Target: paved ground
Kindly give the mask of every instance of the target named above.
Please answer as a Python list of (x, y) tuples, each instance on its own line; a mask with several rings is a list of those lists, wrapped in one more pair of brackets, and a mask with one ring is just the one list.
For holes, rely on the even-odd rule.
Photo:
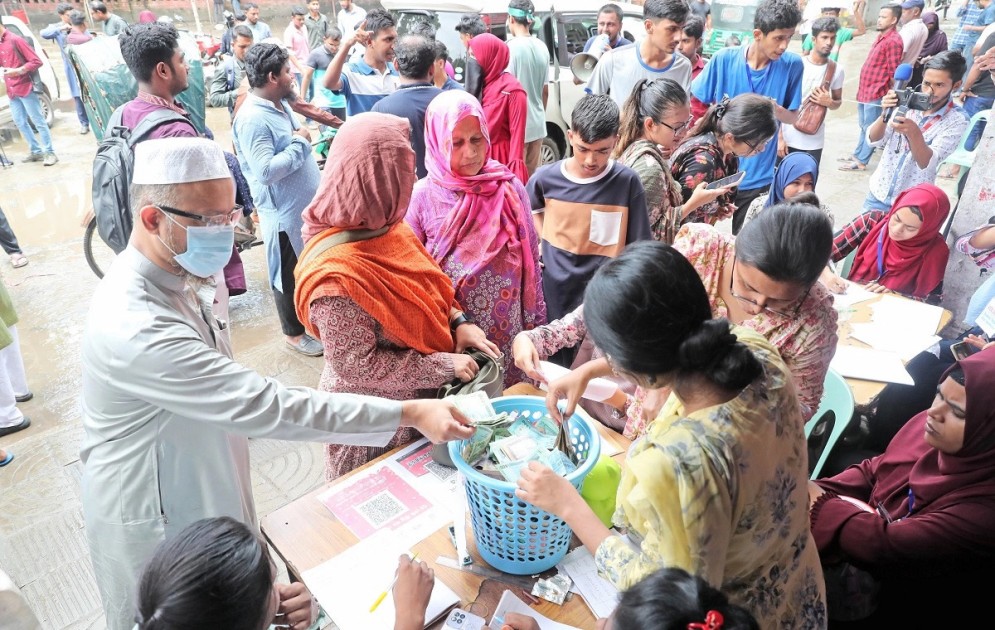
[[(97, 281), (83, 260), (81, 219), (88, 208), (90, 169), (95, 143), (92, 136), (79, 136), (70, 103), (63, 103), (54, 130), (59, 165), (48, 168), (29, 163), (0, 171), (3, 184), (2, 205), (31, 261), (26, 268), (12, 270), (2, 263), (3, 274), (21, 318), (19, 328), (28, 377), (35, 399), (21, 407), (32, 420), (32, 428), (0, 440), (1, 445), (17, 454), (14, 463), (0, 470), (0, 565), (22, 590), (46, 628), (104, 628), (89, 561), (80, 507), (80, 381), (79, 340), (89, 301)], [(236, 358), (244, 364), (288, 384), (316, 385), (323, 362), (303, 357), (285, 349), (266, 282), (262, 249), (253, 249), (244, 256), (250, 292), (231, 301), (231, 317)], [(259, 440), (252, 443), (253, 480), (260, 516), (312, 490), (322, 479), (322, 462), (318, 445)], [(856, 106), (851, 100), (828, 117), (827, 146), (817, 193), (832, 209), (838, 226), (858, 213), (867, 188), (868, 173), (842, 173), (836, 170), (836, 158), (852, 150), (856, 137)], [(843, 95), (852, 100), (856, 90), (857, 75), (873, 33), (846, 45), (841, 62), (848, 71)], [(209, 123), (223, 143), (229, 131), (224, 111), (209, 110)], [(16, 162), (27, 152), (19, 137), (4, 147)]]

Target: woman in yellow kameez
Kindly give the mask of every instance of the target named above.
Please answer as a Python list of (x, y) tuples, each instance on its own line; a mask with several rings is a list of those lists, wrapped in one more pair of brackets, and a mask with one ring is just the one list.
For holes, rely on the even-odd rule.
[[(593, 555), (602, 575), (620, 589), (626, 589), (661, 567), (678, 567), (700, 576), (754, 614), (762, 628), (818, 629), (826, 627), (825, 589), (818, 554), (808, 529), (807, 454), (802, 417), (790, 373), (774, 347), (760, 334), (722, 319), (712, 319), (708, 298), (697, 272), (679, 252), (661, 243), (640, 241), (600, 269), (586, 289), (583, 311), (590, 336), (607, 357), (600, 365), (646, 388), (672, 387), (673, 392), (649, 430), (631, 445), (619, 489), (615, 524), (627, 530), (633, 545), (606, 528), (568, 481), (535, 462), (521, 474), (518, 497), (565, 520)], [(599, 372), (596, 361), (549, 385), (548, 405), (555, 418), (557, 398), (576, 401), (592, 375)]]

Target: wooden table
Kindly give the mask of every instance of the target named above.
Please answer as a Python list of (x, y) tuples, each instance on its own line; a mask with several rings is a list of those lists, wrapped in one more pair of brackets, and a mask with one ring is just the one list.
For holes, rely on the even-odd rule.
[[(264, 517), (260, 523), (263, 536), (286, 564), (291, 579), (300, 581), (302, 573), (316, 567), (357, 543), (359, 539), (343, 525), (317, 497), (331, 487), (346, 480), (363, 470), (393, 456), (404, 447), (400, 447), (335, 481), (324, 485)], [(434, 534), (413, 547), (419, 558), (434, 568), (437, 578), (442, 580), (460, 596), (464, 608), (476, 598), (484, 578), (467, 572), (436, 564), (435, 560), (440, 556), (456, 556), (446, 528), (441, 528)], [(580, 628), (594, 628), (595, 618), (579, 597), (575, 596), (561, 606), (541, 600), (534, 608), (540, 613), (560, 622)], [(605, 440), (621, 448), (622, 452), (614, 457), (623, 463), (629, 440), (596, 422), (595, 423)], [(519, 385), (506, 390), (506, 395), (535, 394), (546, 394), (527, 385)], [(476, 564), (487, 566), (476, 551), (472, 530), (468, 525), (468, 548)], [(431, 627), (441, 628), (441, 622)]]
[[(852, 330), (851, 323), (865, 323), (871, 321), (872, 313), (871, 306), (885, 295), (912, 301), (898, 294), (888, 293), (853, 305), (852, 312), (845, 316), (841, 313), (838, 326), (839, 345), (848, 345), (857, 347), (868, 348), (868, 344), (850, 337)], [(883, 382), (849, 378), (845, 378), (853, 394), (855, 404), (859, 405), (868, 403), (884, 389), (887, 384)], [(943, 309), (939, 324), (935, 333), (939, 334), (951, 321), (953, 316), (949, 310)]]

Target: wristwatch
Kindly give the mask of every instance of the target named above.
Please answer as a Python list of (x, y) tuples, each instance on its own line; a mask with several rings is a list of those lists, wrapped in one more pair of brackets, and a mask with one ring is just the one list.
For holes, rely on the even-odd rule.
[(473, 323), (472, 321), (464, 312), (460, 312), (455, 318), (451, 320), (449, 325), (451, 330), (455, 331), (460, 325)]

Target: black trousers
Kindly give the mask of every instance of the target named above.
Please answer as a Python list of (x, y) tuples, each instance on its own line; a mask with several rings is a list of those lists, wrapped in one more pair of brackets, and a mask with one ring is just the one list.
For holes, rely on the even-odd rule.
[(738, 233), (744, 224), (750, 204), (759, 196), (770, 189), (769, 185), (759, 188), (744, 190), (738, 190), (736, 195), (735, 202), (737, 208), (733, 215), (733, 222), (732, 231), (734, 235)]
[[(821, 166), (821, 160), (823, 149), (811, 149), (813, 150), (800, 149), (789, 147), (788, 149), (789, 153), (793, 153), (800, 152), (806, 153), (812, 156), (815, 160), (818, 166)], [(778, 166), (780, 163), (781, 159), (778, 159)]]
[(19, 253), (22, 253), (16, 238), (1, 207), (0, 210), (0, 244), (7, 255)]
[(294, 298), (295, 286), (294, 270), (298, 260), (296, 253), (288, 236), (285, 232), (279, 232), (281, 278), (283, 290), (282, 292), (275, 287), (271, 287), (273, 292), (276, 308), (284, 335), (294, 337), (304, 334), (305, 329), (297, 317)]

